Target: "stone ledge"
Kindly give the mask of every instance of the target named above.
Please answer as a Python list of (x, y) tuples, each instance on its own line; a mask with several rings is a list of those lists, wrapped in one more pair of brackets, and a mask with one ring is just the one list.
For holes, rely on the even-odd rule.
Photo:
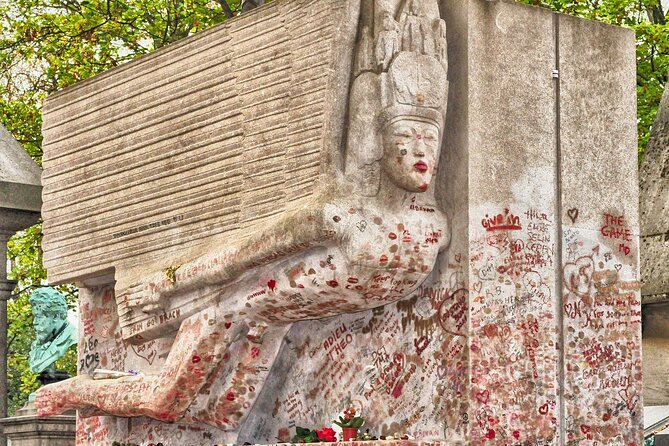
[[(330, 445), (353, 446), (465, 446), (465, 442), (461, 441), (430, 441), (408, 440), (372, 440), (368, 441), (351, 441), (329, 442), (311, 443), (315, 445), (322, 445), (326, 446)], [(310, 443), (274, 443), (273, 444), (251, 445), (249, 446), (303, 446)], [(237, 446), (233, 444), (218, 443), (212, 446)]]
[(643, 305), (647, 304), (660, 303), (669, 302), (669, 293), (661, 293), (657, 294), (654, 294), (642, 295), (642, 299), (641, 301)]
[(51, 417), (39, 417), (35, 415), (26, 415), (5, 418), (0, 420), (0, 428), (3, 432), (12, 442), (12, 446), (67, 446), (75, 444), (76, 422), (76, 416), (70, 415), (62, 415)]

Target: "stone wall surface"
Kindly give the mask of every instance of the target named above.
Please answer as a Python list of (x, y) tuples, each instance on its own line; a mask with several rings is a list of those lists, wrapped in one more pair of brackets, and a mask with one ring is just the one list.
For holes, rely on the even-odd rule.
[(641, 257), (642, 294), (644, 326), (643, 337), (644, 401), (646, 405), (669, 405), (669, 393), (667, 385), (667, 354), (669, 350), (669, 328), (666, 323), (669, 313), (669, 306), (666, 301), (669, 296), (669, 226), (667, 222), (669, 205), (669, 87), (667, 85), (651, 132), (651, 136), (640, 170), (640, 213), (642, 242)]
[(469, 107), (470, 209), (469, 242), (470, 270), (470, 363), (471, 391), (470, 396), (471, 444), (482, 444), (493, 441), (499, 444), (527, 443), (551, 444), (557, 439), (555, 418), (559, 417), (558, 396), (558, 352), (555, 348), (559, 333), (555, 324), (556, 248), (556, 145), (555, 88), (551, 73), (555, 66), (555, 41), (552, 14), (531, 8), (499, 3), (472, 3), (470, 10), (470, 103)]
[(640, 186), (641, 192), (640, 213), (642, 237), (641, 265), (642, 279), (642, 293), (644, 297), (644, 302), (656, 301), (666, 299), (669, 292), (669, 270), (666, 266), (669, 259), (669, 106), (669, 88), (665, 88), (661, 103), (656, 118), (652, 127), (651, 135), (640, 170)]
[[(289, 441), (296, 426), (322, 428), (351, 404), (362, 412), (374, 434), (406, 433), (420, 440), (479, 445), (641, 445), (640, 317), (633, 33), (513, 3), (472, 0), (425, 2), (439, 6), (448, 44), (448, 102), (437, 173), (426, 191), (407, 195), (401, 218), (374, 213), (375, 198), (365, 197), (360, 206), (345, 206), (325, 193), (357, 159), (370, 155), (355, 120), (375, 103), (375, 82), (388, 85), (385, 69), (365, 66), (364, 41), (375, 26), (392, 33), (394, 24), (378, 11), (404, 10), (411, 2), (379, 1), (279, 0), (224, 26), (59, 95), (50, 102), (45, 126), (55, 132), (70, 106), (100, 95), (116, 96), (100, 86), (112, 85), (134, 70), (141, 71), (208, 39), (230, 39), (232, 31), (276, 24), (299, 36), (320, 28), (332, 52), (313, 54), (305, 48), (303, 72), (321, 99), (323, 108), (302, 113), (299, 125), (313, 124), (313, 146), (296, 141), (295, 150), (313, 150), (311, 161), (289, 173), (290, 150), (267, 160), (267, 188), (254, 191), (253, 161), (287, 146), (269, 134), (253, 139), (253, 129), (232, 143), (248, 160), (219, 169), (221, 174), (238, 168), (247, 186), (232, 187), (229, 200), (278, 203), (279, 213), (242, 214), (251, 210), (217, 199), (218, 176), (201, 176), (204, 193), (182, 173), (181, 193), (199, 197), (203, 202), (183, 215), (202, 216), (202, 226), (191, 226), (186, 218), (151, 227), (190, 206), (185, 199), (129, 203), (145, 188), (166, 186), (143, 169), (138, 172), (137, 194), (108, 193), (129, 209), (145, 214), (146, 231), (126, 234), (135, 212), (114, 211), (127, 218), (111, 228), (93, 221), (112, 216), (103, 210), (92, 214), (85, 236), (100, 242), (81, 258), (85, 243), (68, 245), (59, 237), (74, 237), (80, 229), (66, 227), (59, 210), (74, 206), (57, 187), (68, 174), (60, 165), (66, 157), (55, 133), (47, 138), (47, 180), (50, 184), (46, 248), (58, 281), (76, 277), (80, 284), (80, 374), (100, 368), (158, 374), (179, 354), (186, 360), (174, 376), (198, 375), (207, 358), (183, 339), (198, 332), (204, 320), (184, 319), (185, 303), (149, 317), (130, 310), (118, 284), (104, 278), (108, 268), (115, 267), (116, 280), (127, 285), (139, 273), (153, 273), (150, 256), (165, 258), (158, 269), (177, 265), (190, 251), (233, 242), (264, 224), (320, 201), (327, 203), (324, 246), (304, 255), (293, 224), (279, 227), (287, 236), (268, 235), (265, 244), (278, 246), (230, 285), (241, 296), (226, 307), (226, 330), (247, 312), (269, 323), (268, 334), (260, 343), (250, 329), (250, 343), (230, 347), (215, 377), (201, 388), (197, 402), (215, 393), (228, 407), (224, 419), (202, 421), (194, 405), (172, 424), (149, 418), (108, 417), (96, 410), (79, 412), (78, 444), (103, 445), (115, 440), (195, 445)], [(351, 241), (365, 247), (358, 261), (388, 265), (406, 258), (426, 263), (417, 281), (387, 268), (365, 280), (351, 272), (336, 244)], [(264, 94), (285, 94), (286, 107), (274, 105), (278, 125), (288, 123), (305, 84), (289, 82)], [(82, 184), (112, 168), (105, 159), (73, 171)], [(221, 256), (170, 271), (174, 278), (200, 274), (225, 257)], [(128, 179), (121, 160), (101, 185), (116, 187)], [(174, 141), (174, 151), (193, 145), (189, 158), (208, 157), (189, 136)], [(191, 237), (195, 228), (226, 231), (226, 239)], [(218, 213), (206, 213), (210, 204), (222, 213), (239, 208), (230, 230)], [(242, 114), (245, 119), (264, 110), (260, 92)], [(366, 184), (376, 177), (371, 162), (353, 174)], [(354, 71), (349, 126), (344, 124), (351, 66)], [(271, 74), (275, 61), (257, 59), (244, 63)], [(129, 383), (119, 393), (151, 392), (150, 385)], [(156, 160), (155, 172), (168, 172), (179, 164)], [(218, 305), (227, 295), (223, 289), (207, 304)], [(264, 36), (244, 44), (263, 49)], [(189, 99), (198, 104), (210, 97), (204, 92)], [(365, 290), (365, 305), (356, 301), (356, 290)], [(82, 212), (98, 203), (92, 195)], [(370, 94), (359, 96), (360, 85), (366, 85)], [(261, 131), (276, 132), (269, 120)], [(346, 142), (360, 153), (345, 152)], [(351, 188), (351, 196), (368, 191)], [(289, 44), (299, 55), (304, 48)], [(300, 319), (292, 325), (277, 322)]]
[(643, 308), (643, 393), (645, 406), (660, 406), (669, 405), (669, 379), (666, 372), (667, 368), (667, 352), (669, 352), (669, 319), (667, 315), (669, 311), (669, 303), (664, 302), (650, 305), (646, 304)]
[(560, 151), (562, 250), (562, 278), (564, 373), (564, 408), (566, 441), (575, 444), (631, 444), (641, 442), (638, 426), (642, 424), (641, 332), (639, 253), (638, 190), (635, 117), (636, 113), (634, 54), (635, 43), (632, 32), (561, 15), (559, 20), (560, 120)]

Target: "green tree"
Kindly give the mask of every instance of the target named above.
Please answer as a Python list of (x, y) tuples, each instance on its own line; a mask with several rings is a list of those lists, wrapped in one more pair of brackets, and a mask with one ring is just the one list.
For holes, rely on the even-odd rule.
[[(41, 106), (47, 96), (61, 89), (218, 23), (240, 12), (241, 0), (0, 0), (0, 121), (24, 147), (37, 163), (41, 165)], [(42, 265), (41, 244), (42, 232), (39, 224), (11, 238), (8, 255), (12, 265), (11, 278), (19, 281), (16, 297), (8, 303), (9, 328), (8, 335), (9, 414), (24, 405), (30, 392), (37, 387), (36, 376), (29, 371), (27, 357), (34, 334), (28, 297), (33, 288), (46, 283), (46, 273)], [(76, 374), (76, 352), (73, 347), (57, 366)], [(67, 295), (72, 306), (76, 300), (76, 289), (70, 285), (58, 288)]]
[[(15, 297), (8, 304), (8, 320), (10, 324), (8, 328), (8, 384), (10, 396), (8, 403), (8, 411), (11, 415), (24, 404), (29, 394), (38, 387), (37, 376), (29, 371), (28, 359), (27, 354), (35, 337), (32, 327), (33, 316), (28, 299), (31, 292), (45, 283), (46, 273), (42, 265), (41, 256), (41, 225), (36, 225), (26, 230), (20, 232), (10, 239), (8, 246), (8, 255), (12, 263), (12, 270), (10, 278), (19, 282), (19, 286)], [(56, 369), (67, 371), (71, 374), (76, 374), (76, 364), (77, 358), (76, 347), (72, 346), (64, 356), (56, 362)], [(70, 306), (74, 306), (76, 299), (76, 289), (70, 285), (64, 285), (57, 288), (65, 295)]]

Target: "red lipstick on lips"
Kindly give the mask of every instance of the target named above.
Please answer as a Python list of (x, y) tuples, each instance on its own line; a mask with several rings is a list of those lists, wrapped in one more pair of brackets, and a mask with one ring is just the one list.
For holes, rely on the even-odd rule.
[(427, 171), (428, 170), (428, 166), (425, 162), (421, 161), (418, 161), (418, 162), (414, 164), (414, 169), (419, 172), (423, 173)]

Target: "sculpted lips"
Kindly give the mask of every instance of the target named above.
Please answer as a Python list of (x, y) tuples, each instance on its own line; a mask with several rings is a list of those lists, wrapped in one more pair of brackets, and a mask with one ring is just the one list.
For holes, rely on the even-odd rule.
[(414, 169), (419, 172), (423, 173), (427, 171), (428, 170), (428, 166), (425, 162), (421, 161), (418, 161), (418, 162), (414, 164)]

